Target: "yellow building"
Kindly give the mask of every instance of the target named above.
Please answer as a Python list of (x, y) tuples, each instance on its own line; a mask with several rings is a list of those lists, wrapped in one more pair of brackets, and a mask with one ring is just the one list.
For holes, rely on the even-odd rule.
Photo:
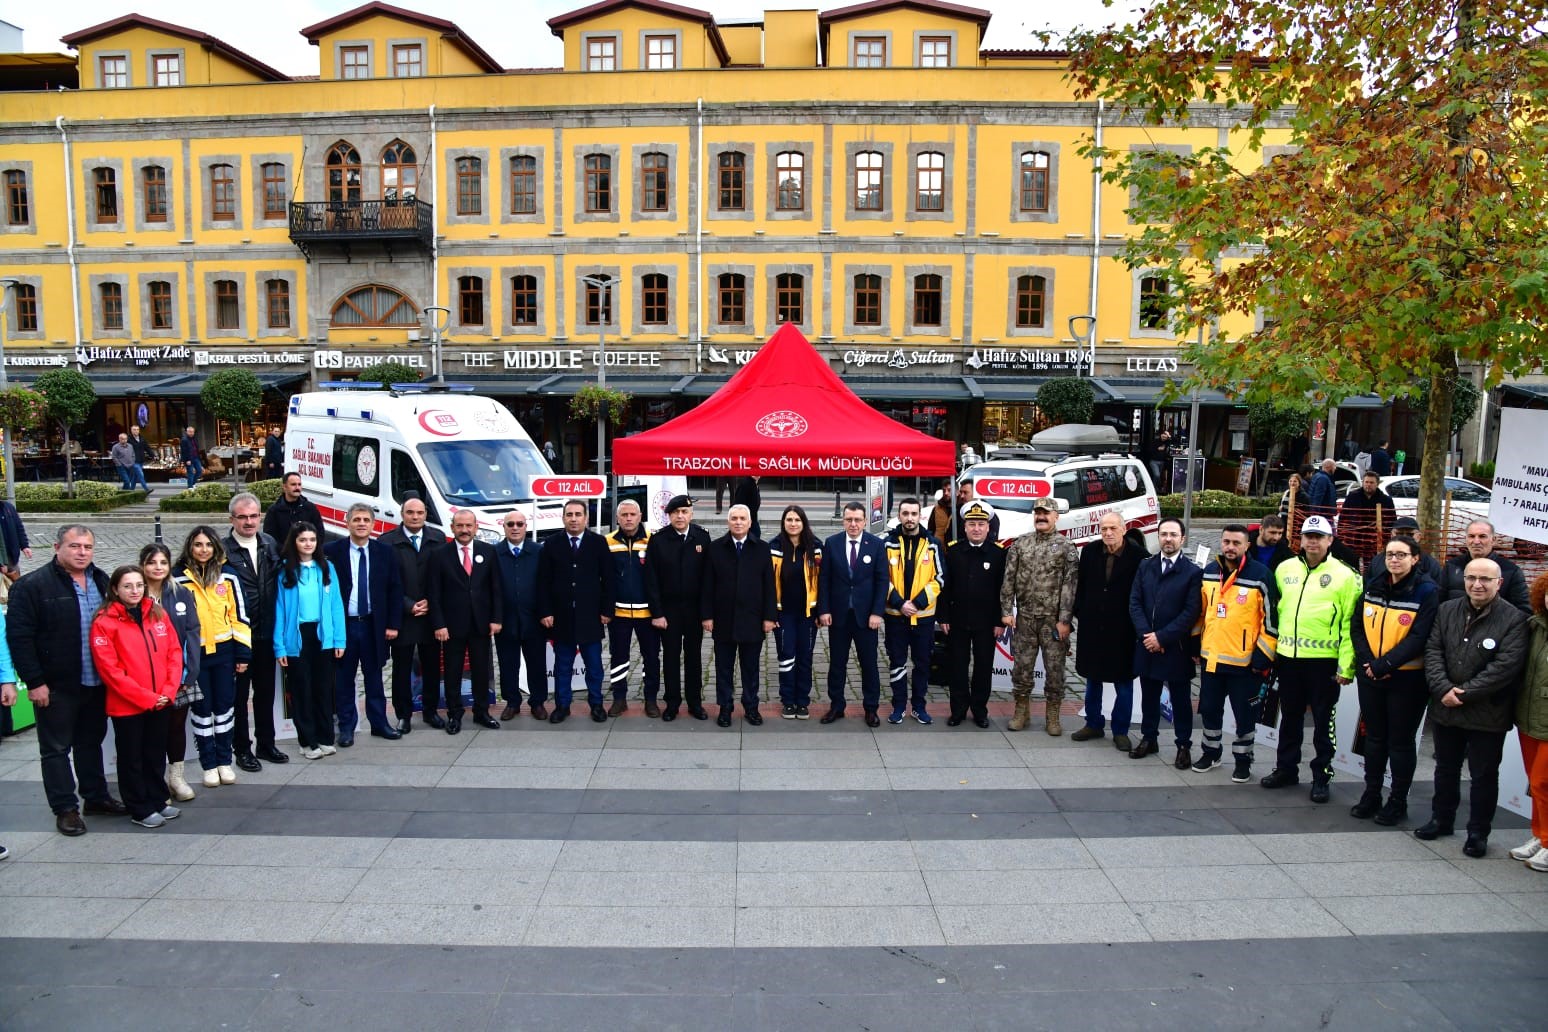
[[(1132, 431), (1136, 449), (1186, 414), (1149, 405), (1179, 367), (1174, 342), (1145, 301), (1154, 283), (1116, 260), (1131, 225), (1123, 190), (1103, 183), (1080, 147), (1095, 135), (1119, 149), (1226, 145), (1228, 128), (1143, 129), (1070, 94), (1061, 53), (981, 49), (990, 13), (937, 0), (879, 0), (834, 10), (768, 11), (761, 22), (719, 23), (711, 13), (655, 0), (596, 3), (547, 22), (564, 47), (563, 69), (504, 71), (452, 22), (374, 2), (300, 30), (318, 48), (316, 75), (288, 76), (202, 32), (131, 14), (65, 37), (78, 54), (79, 91), (6, 93), (0, 112), (0, 166), (7, 192), (0, 261), (16, 295), (6, 326), (7, 361), (20, 376), (28, 365), (88, 362), (105, 399), (101, 431), (148, 414), (156, 438), (196, 416), (191, 399), (210, 369), (248, 365), (278, 392), (388, 357), (433, 367), (431, 338), (440, 337), (444, 372), (507, 400), (538, 438), (565, 432), (565, 400), (607, 363), (608, 383), (636, 394), (635, 425), (657, 424), (716, 389), (782, 322), (796, 323), (860, 394), (912, 426), (970, 443), (1022, 440), (1036, 427), (1031, 395), (1047, 376), (1094, 376), (1104, 417)], [(1232, 443), (1222, 407), (1214, 451), (1228, 455)], [(587, 434), (566, 435), (570, 462), (582, 461)], [(1093, 315), (1089, 340), (1076, 340), (1071, 317)]]

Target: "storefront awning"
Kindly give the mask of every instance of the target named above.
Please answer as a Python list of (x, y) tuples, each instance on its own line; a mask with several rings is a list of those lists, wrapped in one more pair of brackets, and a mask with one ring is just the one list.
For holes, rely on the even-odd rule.
[[(138, 376), (131, 374), (94, 374), (88, 367), (84, 372), (99, 397), (111, 398), (148, 396), (148, 392), (163, 381), (184, 379), (184, 375), (169, 377), (163, 375), (149, 374)], [(31, 387), (37, 379), (37, 373), (22, 375), (9, 375), (6, 380), (13, 385)]]
[(1548, 382), (1515, 382), (1500, 384), (1501, 389), (1508, 394), (1514, 394), (1520, 398), (1539, 402), (1548, 401)]
[[(1116, 379), (1105, 381), (1117, 402), (1138, 405), (1154, 405), (1160, 400), (1170, 381), (1163, 380)], [(1200, 389), (1199, 394), (1199, 404), (1209, 406), (1233, 406), (1240, 403), (1216, 389)], [(1191, 403), (1191, 395), (1183, 394), (1166, 402), (1170, 406), (1183, 406)]]
[[(1014, 403), (1031, 404), (1035, 402), (1037, 391), (1050, 378), (1046, 377), (988, 377), (980, 375), (961, 377), (963, 384), (972, 399), (998, 403)], [(1122, 400), (1103, 379), (1089, 378), (1099, 404)]]

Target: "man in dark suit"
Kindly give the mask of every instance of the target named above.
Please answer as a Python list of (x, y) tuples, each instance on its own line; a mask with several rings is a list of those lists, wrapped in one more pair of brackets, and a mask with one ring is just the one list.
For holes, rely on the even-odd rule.
[(379, 538), (381, 543), (391, 547), (398, 563), (401, 592), (399, 635), (391, 643), (393, 708), (398, 720), (397, 731), (401, 734), (411, 733), (413, 708), (412, 687), (413, 664), (417, 653), (421, 672), (423, 721), (431, 728), (444, 729), (445, 721), (439, 714), (440, 700), (441, 643), (434, 637), (428, 614), (428, 563), (438, 549), (447, 547), (443, 535), (426, 527), (427, 505), (415, 495), (403, 501), (401, 509), (402, 525)]
[(382, 675), (391, 642), (396, 639), (401, 621), (401, 583), (399, 565), (390, 545), (370, 539), (376, 515), (370, 505), (356, 502), (347, 512), (348, 537), (325, 545), (325, 554), (337, 573), (346, 619), (346, 644), (344, 654), (335, 667), (335, 707), (338, 723), (337, 746), (352, 747), (358, 716), (355, 700), (356, 669), (360, 667), (365, 688), (367, 720), (373, 736), (395, 741), (402, 735), (388, 723)]
[(1160, 553), (1142, 561), (1130, 592), (1130, 613), (1137, 640), (1134, 645), (1135, 671), (1140, 678), (1142, 697), (1141, 740), (1130, 750), (1129, 757), (1139, 759), (1159, 751), (1160, 696), (1164, 684), (1171, 698), (1177, 749), (1173, 766), (1182, 771), (1192, 766), (1191, 741), (1193, 711), (1192, 688), (1197, 642), (1192, 633), (1202, 611), (1202, 569), (1181, 553), (1187, 534), (1180, 518), (1163, 517), (1157, 530)]
[(494, 642), (500, 668), (501, 694), (505, 704), (499, 720), (512, 721), (521, 711), (521, 694), (518, 675), (524, 669), (532, 718), (546, 719), (547, 681), (546, 634), (540, 622), (537, 609), (539, 546), (535, 537), (527, 536), (527, 515), (519, 510), (512, 510), (502, 521), (505, 539), (496, 549), (500, 568), (505, 620)]
[(865, 531), (866, 509), (862, 503), (846, 503), (843, 513), (844, 531), (825, 540), (820, 568), (817, 612), (819, 625), (829, 627), (830, 657), (828, 688), (831, 707), (819, 722), (829, 724), (845, 716), (845, 678), (851, 644), (858, 653), (866, 724), (871, 727), (879, 726), (878, 632), (881, 627), (888, 588), (885, 547), (881, 539)]
[(740, 663), (744, 717), (750, 725), (762, 725), (759, 709), (759, 658), (766, 635), (772, 630), (778, 617), (769, 545), (750, 536), (752, 520), (746, 505), (733, 505), (728, 514), (728, 533), (712, 543), (704, 566), (701, 611), (703, 630), (713, 634), (717, 699), (720, 709), (717, 724), (723, 728), (731, 725), (733, 665)]
[(588, 699), (592, 719), (599, 723), (608, 720), (602, 692), (602, 635), (614, 609), (616, 575), (608, 547), (601, 535), (587, 531), (587, 509), (583, 502), (570, 499), (563, 509), (564, 533), (549, 538), (539, 555), (538, 588), (538, 611), (542, 626), (551, 632), (554, 649), (554, 685), (555, 707), (549, 723), (561, 723), (568, 717), (571, 705), (574, 658), (578, 650), (584, 663)]
[(702, 703), (703, 676), (701, 651), (703, 636), (700, 612), (703, 567), (711, 541), (709, 533), (692, 522), (694, 500), (684, 494), (671, 497), (667, 505), (670, 526), (652, 535), (647, 545), (645, 563), (645, 587), (653, 624), (660, 632), (664, 652), (665, 704), (661, 718), (665, 723), (677, 719), (686, 688), (688, 713), (696, 719), (708, 719)]
[(970, 711), (975, 725), (983, 730), (991, 726), (986, 710), (991, 691), (996, 637), (1003, 623), (999, 600), (1006, 560), (1004, 549), (990, 537), (991, 521), (996, 517), (991, 505), (974, 499), (963, 506), (962, 514), (966, 537), (951, 542), (944, 550), (944, 585), (938, 600), (938, 626), (947, 637), (950, 669), (949, 726), (959, 726)]
[[(229, 564), (237, 572), (250, 620), (253, 654), (246, 671), (236, 675), (235, 684), (233, 746), (235, 764), (245, 772), (261, 771), (261, 760), (283, 765), (290, 758), (276, 748), (275, 739), (276, 666), (273, 648), (273, 627), (276, 607), (275, 598), (280, 561), (278, 543), (259, 529), (262, 517), (260, 501), (250, 492), (240, 492), (227, 505), (232, 531), (221, 541)], [(248, 702), (251, 697), (253, 735), (249, 734)]]
[(498, 729), (500, 723), (490, 716), (492, 662), (491, 636), (500, 633), (503, 623), (503, 596), (496, 554), (492, 545), (476, 540), (477, 520), (472, 510), (461, 510), (452, 517), (453, 542), (437, 551), (428, 559), (428, 612), (435, 639), (443, 644), (443, 681), (447, 710), (446, 733), (459, 734), (463, 712), (460, 684), (465, 660), (471, 669), (474, 722), (483, 728)]
[(264, 455), (262, 461), (263, 479), (270, 479), (282, 477), (284, 466), (284, 449), (282, 433), (282, 428), (278, 426), (272, 426), (264, 442)]

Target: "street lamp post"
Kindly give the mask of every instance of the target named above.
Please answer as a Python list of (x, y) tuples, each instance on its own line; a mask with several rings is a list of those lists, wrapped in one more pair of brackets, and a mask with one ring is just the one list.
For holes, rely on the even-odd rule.
[(442, 381), (441, 336), (449, 329), (451, 312), (449, 308), (438, 306), (426, 306), (423, 310), (431, 337), (432, 359), (432, 381)]
[[(1079, 315), (1068, 318), (1068, 326), (1072, 337), (1082, 343), (1082, 354), (1089, 367), (1091, 377), (1095, 378), (1095, 362), (1096, 358), (1095, 341), (1096, 317), (1092, 315)], [(1079, 376), (1082, 363), (1076, 362), (1076, 372)]]
[[(580, 280), (588, 287), (602, 292), (598, 307), (598, 328), (597, 385), (600, 391), (606, 387), (606, 375), (605, 328), (611, 312), (613, 280), (606, 276), (585, 275)], [(598, 474), (607, 482), (605, 439), (605, 407), (599, 407), (597, 417), (597, 460)], [(597, 515), (596, 526), (600, 529), (602, 520), (602, 501), (600, 496), (597, 502)]]
[[(0, 279), (0, 391), (8, 390), (8, 378), (5, 365), (5, 322), (17, 281), (13, 279)], [(0, 434), (3, 434), (3, 455), (5, 490), (6, 501), (15, 506), (15, 482), (12, 451), (12, 427), (0, 425)]]

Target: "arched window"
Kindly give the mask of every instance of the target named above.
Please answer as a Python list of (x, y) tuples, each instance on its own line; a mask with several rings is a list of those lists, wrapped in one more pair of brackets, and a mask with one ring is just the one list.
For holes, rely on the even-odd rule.
[(855, 188), (854, 209), (859, 210), (883, 211), (885, 207), (883, 198), (884, 176), (884, 158), (880, 152), (870, 151), (862, 151), (857, 154), (854, 161), (855, 175)]
[(804, 211), (805, 203), (804, 179), (805, 167), (805, 155), (800, 151), (784, 151), (776, 155), (777, 209), (784, 211)]
[(916, 159), (916, 211), (944, 211), (944, 155), (939, 152), (921, 152)]
[(420, 320), (418, 310), (406, 296), (393, 288), (380, 285), (368, 285), (356, 289), (345, 295), (334, 307), (332, 313), (332, 325), (348, 327), (416, 326)]
[(400, 140), (395, 140), (384, 149), (381, 156), (381, 187), (383, 200), (413, 200), (417, 193), (418, 167), (415, 152), (409, 145)]
[(326, 156), (327, 186), (328, 202), (333, 203), (353, 203), (361, 200), (361, 159), (357, 150), (349, 142), (339, 141), (332, 146)]

